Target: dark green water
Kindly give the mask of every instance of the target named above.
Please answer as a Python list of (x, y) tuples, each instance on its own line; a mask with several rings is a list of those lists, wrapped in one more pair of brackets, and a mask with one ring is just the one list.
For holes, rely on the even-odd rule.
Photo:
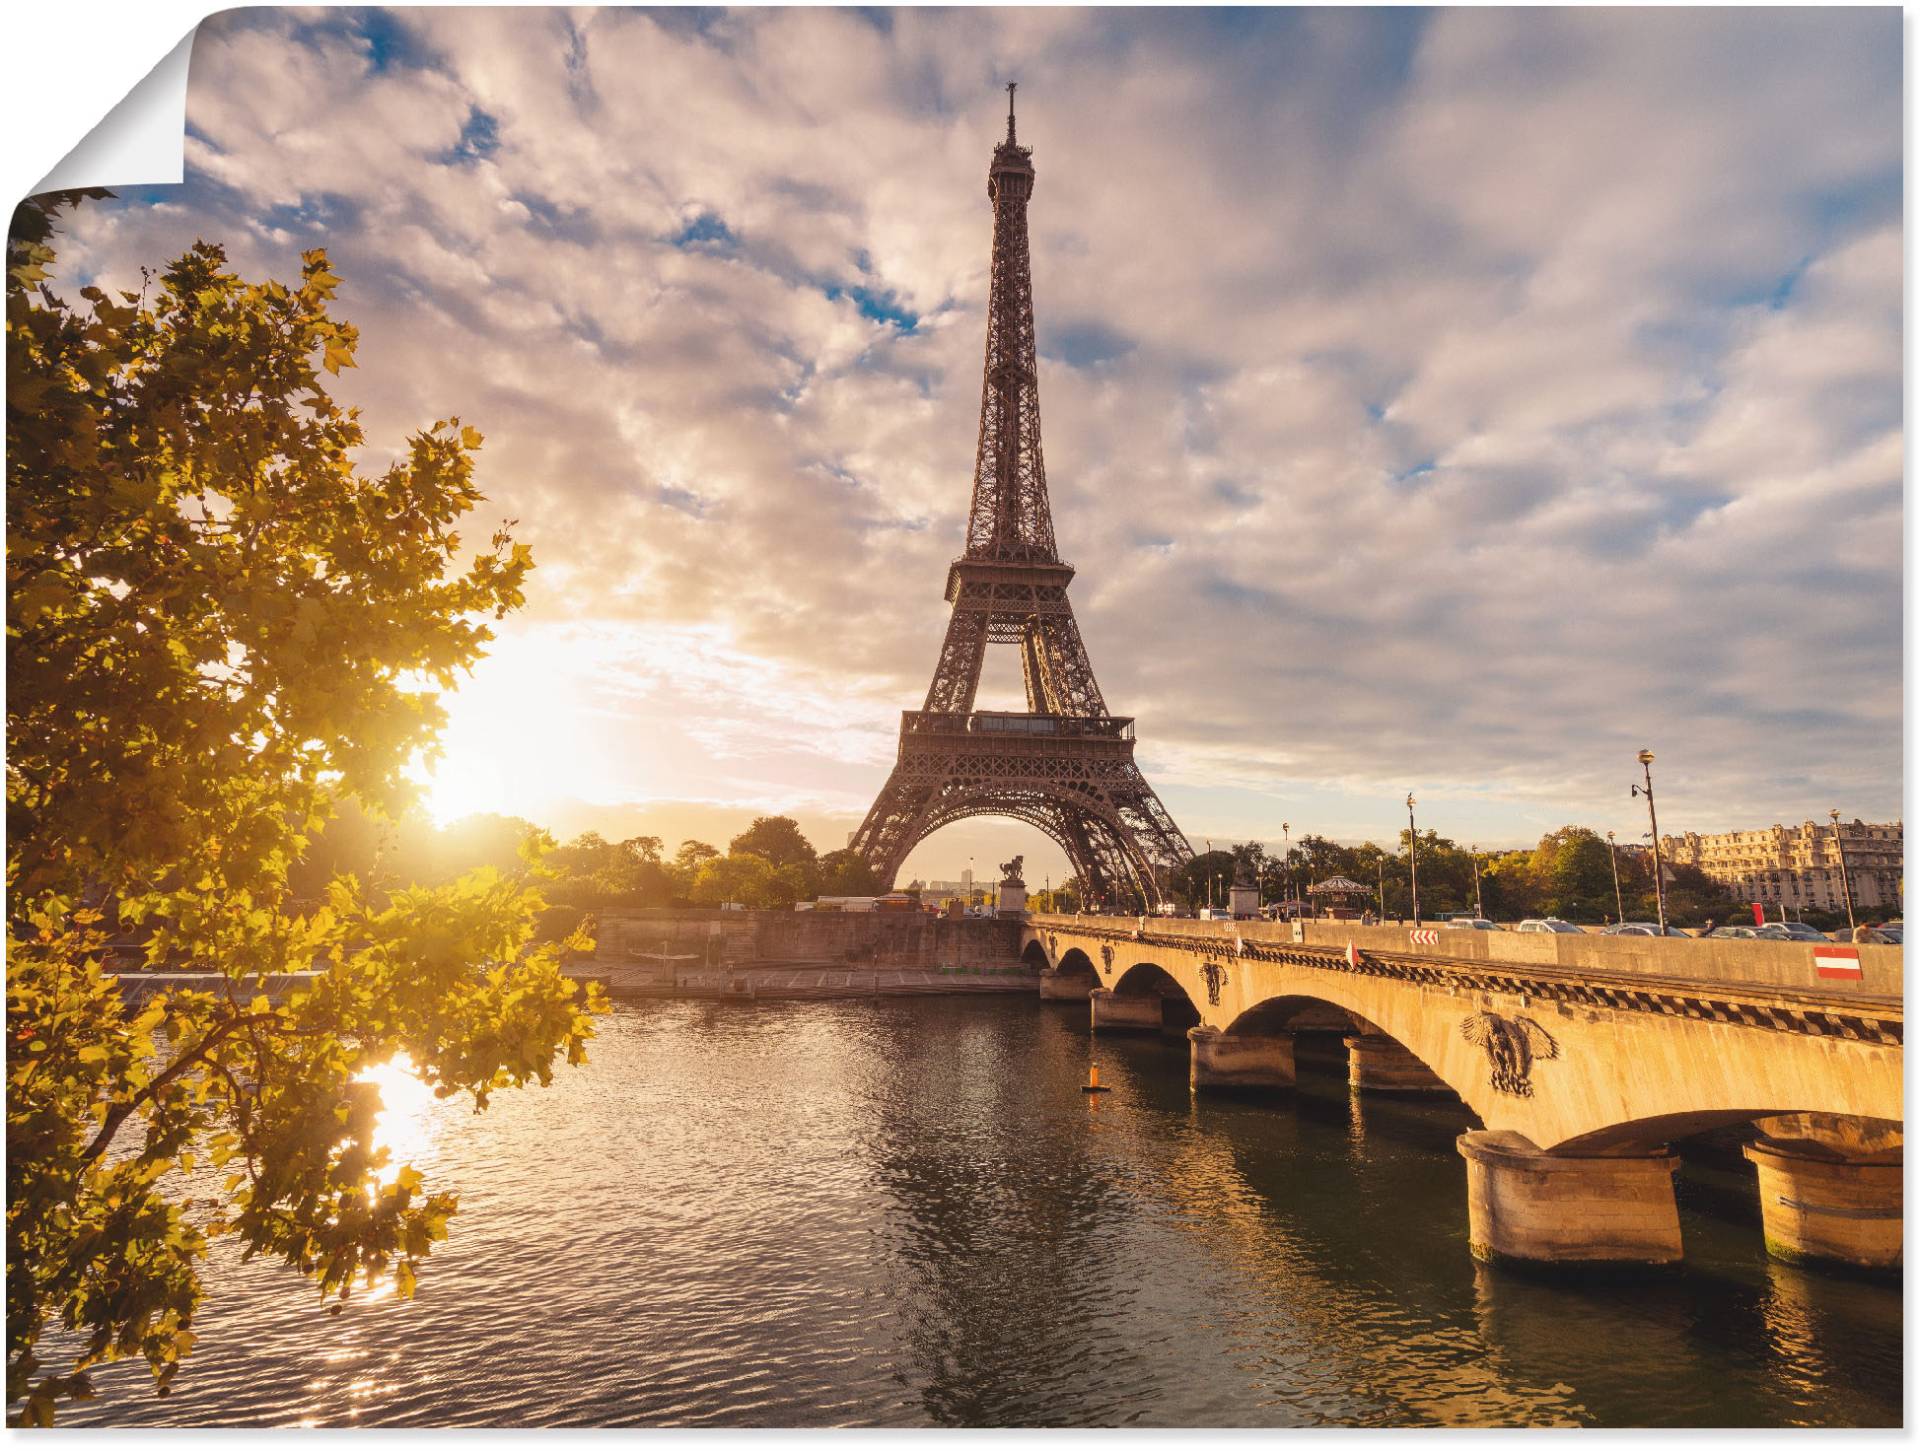
[[(1642, 1281), (1560, 1286), (1474, 1265), (1466, 1250), (1465, 1174), (1452, 1140), (1470, 1121), (1460, 1107), (1348, 1096), (1338, 1041), (1302, 1049), (1300, 1089), (1263, 1103), (1192, 1097), (1183, 1042), (1088, 1037), (1084, 1006), (931, 998), (757, 1005), (669, 1003), (619, 1007), (603, 1025), (590, 1068), (562, 1073), (551, 1089), (503, 1095), (484, 1117), (432, 1101), (396, 1106), (388, 1128), (397, 1150), (462, 1194), (462, 1210), (410, 1303), (357, 1299), (333, 1317), (282, 1270), (216, 1259), (196, 1353), (167, 1400), (153, 1399), (143, 1367), (108, 1367), (99, 1399), (62, 1416), (67, 1424), (658, 1425), (1899, 1425), (1903, 1329), (1899, 1289), (1785, 1268), (1764, 1257), (1747, 1166), (1687, 1167), (1681, 1182), (1686, 1268)], [(1078, 1091), (1094, 1054), (1113, 1093), (1092, 1101)]]

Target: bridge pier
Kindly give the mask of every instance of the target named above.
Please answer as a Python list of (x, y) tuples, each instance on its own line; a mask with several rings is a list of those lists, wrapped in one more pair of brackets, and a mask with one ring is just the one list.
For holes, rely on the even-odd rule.
[(1425, 1093), (1451, 1093), (1451, 1089), (1417, 1057), (1396, 1041), (1383, 1035), (1357, 1034), (1343, 1039), (1349, 1055), (1349, 1082), (1352, 1090), (1362, 1092)]
[(1233, 1034), (1206, 1027), (1195, 1027), (1186, 1031), (1190, 1046), (1190, 1085), (1195, 1089), (1224, 1088), (1289, 1088), (1295, 1084), (1294, 1040), (1290, 1033), (1258, 1036)]
[(1088, 994), (1092, 1030), (1159, 1032), (1164, 1018), (1158, 993), (1145, 995), (1135, 994), (1121, 995), (1110, 989), (1094, 988)]
[(1826, 1261), (1867, 1269), (1893, 1269), (1902, 1265), (1902, 1162), (1855, 1162), (1796, 1153), (1762, 1139), (1742, 1150), (1757, 1169), (1763, 1228), (1768, 1253), (1789, 1262)]
[(1039, 979), (1039, 997), (1046, 1001), (1085, 1001), (1097, 985), (1095, 977), (1085, 974), (1064, 973), (1056, 970), (1041, 972)]
[(1677, 1158), (1669, 1151), (1629, 1157), (1571, 1157), (1540, 1152), (1515, 1134), (1474, 1131), (1459, 1136), (1458, 1149), (1467, 1164), (1470, 1249), (1480, 1260), (1574, 1264), (1586, 1262), (1671, 1263), (1682, 1259), (1682, 1243), (1672, 1180)]

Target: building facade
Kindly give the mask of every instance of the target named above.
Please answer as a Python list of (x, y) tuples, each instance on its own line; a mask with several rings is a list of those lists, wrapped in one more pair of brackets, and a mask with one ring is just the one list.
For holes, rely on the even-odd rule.
[(1843, 823), (1836, 827), (1809, 821), (1793, 827), (1779, 825), (1752, 831), (1662, 837), (1662, 853), (1669, 862), (1695, 866), (1744, 900), (1790, 911), (1811, 910), (1845, 913), (1847, 903), (1839, 849), (1843, 849), (1857, 915), (1886, 916), (1900, 912), (1903, 871), (1903, 823), (1870, 824), (1857, 820)]

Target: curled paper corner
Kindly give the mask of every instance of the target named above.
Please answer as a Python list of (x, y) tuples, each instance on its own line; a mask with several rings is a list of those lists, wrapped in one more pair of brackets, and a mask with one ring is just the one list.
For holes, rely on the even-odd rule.
[(188, 73), (196, 26), (116, 105), (35, 187), (35, 194), (77, 188), (177, 184), (184, 180), (184, 150)]

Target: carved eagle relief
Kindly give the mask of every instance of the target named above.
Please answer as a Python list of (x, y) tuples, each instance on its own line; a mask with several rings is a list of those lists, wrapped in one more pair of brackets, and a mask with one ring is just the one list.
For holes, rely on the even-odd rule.
[(1496, 1091), (1519, 1097), (1532, 1096), (1530, 1074), (1534, 1061), (1558, 1058), (1558, 1045), (1550, 1034), (1531, 1017), (1508, 1018), (1489, 1012), (1480, 1012), (1463, 1019), (1459, 1028), (1464, 1039), (1486, 1051), (1491, 1067), (1491, 1085)]

